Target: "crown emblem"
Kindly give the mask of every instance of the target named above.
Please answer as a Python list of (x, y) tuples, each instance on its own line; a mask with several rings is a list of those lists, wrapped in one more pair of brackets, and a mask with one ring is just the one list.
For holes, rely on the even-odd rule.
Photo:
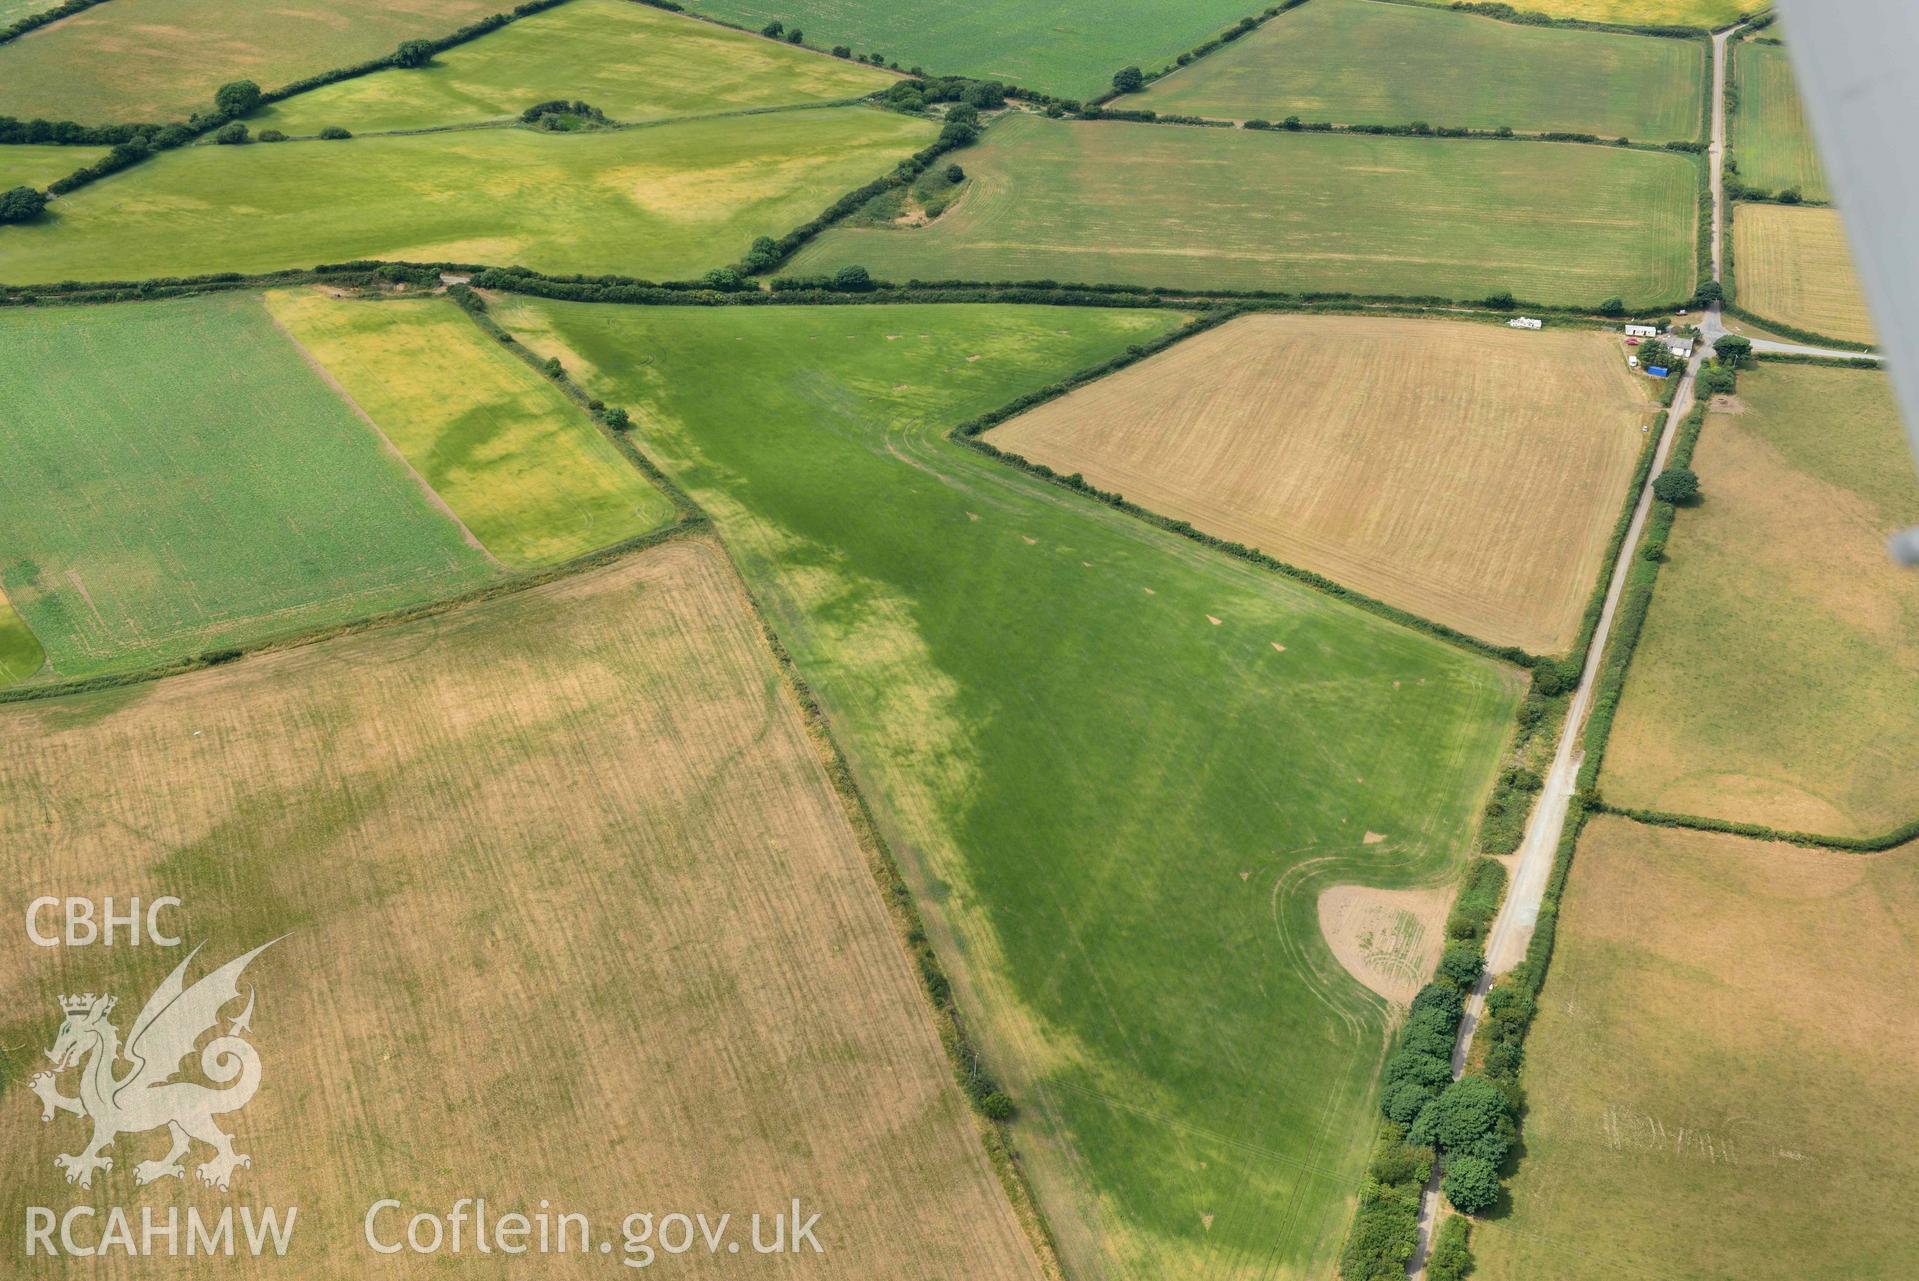
[[(69, 1015), (85, 1013), (91, 1010), (98, 998), (92, 993), (64, 996), (59, 999), (63, 1012)], [(115, 998), (107, 997), (101, 1007), (101, 1014), (110, 1013), (115, 1003)]]

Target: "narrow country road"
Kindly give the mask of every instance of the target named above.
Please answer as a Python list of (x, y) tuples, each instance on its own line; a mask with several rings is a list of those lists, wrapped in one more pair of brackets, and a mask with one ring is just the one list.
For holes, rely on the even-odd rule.
[[(1493, 978), (1510, 971), (1526, 957), (1584, 758), (1580, 745), (1596, 692), (1600, 668), (1634, 559), (1654, 501), (1652, 481), (1667, 464), (1680, 423), (1694, 408), (1696, 375), (1714, 340), (1725, 332), (1717, 303), (1699, 321), (1705, 340), (1698, 343), (1682, 377), (1613, 568), (1599, 620), (1561, 729), (1556, 751), (1516, 853), (1509, 888), (1486, 942), (1486, 970), (1468, 998), (1452, 1060), (1454, 1078), (1462, 1074)], [(1723, 261), (1723, 163), (1726, 138), (1725, 99), (1727, 46), (1738, 28), (1712, 36), (1711, 123), (1707, 160), (1712, 197), (1711, 260), (1713, 280), (1721, 280)], [(1409, 1279), (1421, 1281), (1441, 1205), (1438, 1172), (1423, 1191), (1418, 1222), (1418, 1243), (1408, 1265)]]

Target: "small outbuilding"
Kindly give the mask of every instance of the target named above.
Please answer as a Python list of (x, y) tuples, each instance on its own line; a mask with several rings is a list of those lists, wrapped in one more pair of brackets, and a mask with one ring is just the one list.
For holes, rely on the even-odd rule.
[(1624, 332), (1629, 336), (1645, 338), (1657, 336), (1659, 331), (1657, 327), (1652, 325), (1634, 324), (1629, 323), (1624, 326)]
[(1509, 326), (1516, 329), (1539, 330), (1543, 328), (1543, 319), (1520, 316), (1512, 319), (1507, 322)]

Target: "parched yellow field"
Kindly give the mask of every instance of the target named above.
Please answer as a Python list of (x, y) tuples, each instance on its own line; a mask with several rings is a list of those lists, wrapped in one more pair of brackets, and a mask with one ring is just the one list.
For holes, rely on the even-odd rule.
[(361, 133), (511, 118), (536, 103), (554, 99), (583, 100), (615, 120), (626, 122), (859, 97), (889, 85), (891, 73), (626, 0), (571, 0), (439, 54), (426, 68), (388, 70), (329, 85), (280, 102), (257, 115), (258, 124), (294, 135), (313, 134), (330, 125)]
[(390, 54), (403, 39), (442, 37), (503, 7), (491, 0), (275, 0), (271, 3), (233, 3), (229, 0), (115, 0), (36, 30), (0, 48), (0, 114), (97, 123), (183, 121), (194, 110), (211, 110), (214, 92), (221, 84), (246, 77), (271, 90), (311, 75)]
[(1552, 16), (1631, 25), (1662, 24), (1689, 25), (1708, 28), (1721, 26), (1756, 8), (1750, 0), (1523, 0), (1514, 7), (1523, 10), (1546, 13)]
[[(1031, 1279), (1039, 1270), (945, 1060), (924, 995), (826, 771), (721, 552), (684, 540), (590, 573), (423, 621), (131, 689), (0, 709), (0, 879), (62, 895), (179, 895), (185, 906), (169, 918), (215, 965), (284, 933), (246, 974), (258, 997), (249, 1035), (265, 1068), (257, 1098), (224, 1121), (251, 1160), (228, 1194), (133, 1186), (132, 1166), (162, 1152), (165, 1135), (122, 1135), (89, 1194), (66, 1186), (52, 1160), (82, 1143), (78, 1118), (43, 1125), (22, 1080), (61, 1024), (56, 996), (78, 990), (118, 994), (120, 1030), (182, 953), (154, 947), (37, 949), (15, 922), (0, 938), (0, 1149), (8, 1154), (0, 1212), (17, 1229), (28, 1205), (298, 1206), (288, 1258), (222, 1260), (223, 1275), (298, 1277), (605, 1277), (626, 1274), (621, 1223), (632, 1212), (732, 1214), (732, 1240), (745, 1241), (750, 1216), (802, 1203), (826, 1252), (782, 1260), (696, 1251), (653, 1260), (672, 1275)], [(487, 1197), (490, 1213), (582, 1213), (614, 1253), (509, 1259), (465, 1254), (375, 1256), (362, 1242), (362, 1219), (381, 1197), (444, 1216), (461, 1196)], [(198, 1258), (143, 1261), (141, 1277), (206, 1276)], [(8, 1276), (75, 1276), (72, 1260), (19, 1260)], [(397, 1237), (406, 1219), (388, 1211), (379, 1230)]]
[(1911, 904), (1919, 894), (1919, 845), (1866, 857), (1642, 825), (1600, 817), (1581, 838), (1557, 929), (1556, 949), (1527, 1046), (1522, 1158), (1511, 1185), (1511, 1209), (1474, 1227), (1475, 1281), (1855, 1281), (1911, 1275), (1910, 1189), (1919, 1163), (1919, 934), (1912, 929)]
[(357, 301), (335, 299), (316, 289), (268, 293), (265, 304), (274, 319), (399, 452), (491, 554), (512, 567), (546, 566), (644, 533), (675, 519), (672, 502), (624, 457), (576, 404), (507, 349), (489, 338), (448, 299)]
[(1854, 269), (1840, 213), (1834, 208), (1745, 203), (1736, 205), (1733, 226), (1734, 267), (1738, 303), (1747, 310), (1780, 323), (1851, 342), (1872, 343), (1877, 341), (1869, 310)]
[(1704, 491), (1700, 506), (1680, 511), (1620, 702), (1599, 786), (1610, 802), (1833, 835), (1868, 836), (1919, 818), (1919, 776), (1911, 749), (1919, 723), (1919, 576), (1891, 564), (1884, 547), (1891, 532), (1919, 521), (1919, 495), (1888, 376), (1876, 370), (1766, 365), (1740, 373), (1737, 402), (1706, 420), (1693, 461)]
[(1571, 647), (1654, 409), (1610, 337), (1587, 331), (1522, 332), (1482, 324), (1385, 318), (1260, 315), (1241, 318), (1011, 421), (988, 434), (988, 441), (1211, 533), (1246, 544), (1406, 609), (1491, 641), (1549, 654)]

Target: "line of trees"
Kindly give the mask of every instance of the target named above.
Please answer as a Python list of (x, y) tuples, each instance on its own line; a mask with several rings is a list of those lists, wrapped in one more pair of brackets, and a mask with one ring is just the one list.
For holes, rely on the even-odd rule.
[(1242, 38), (1281, 13), (1304, 4), (1307, 0), (1285, 0), (1281, 3), (1269, 6), (1256, 15), (1243, 17), (1231, 27), (1206, 41), (1178, 55), (1174, 63), (1148, 74), (1137, 66), (1124, 67), (1112, 76), (1110, 92), (1094, 100), (1096, 104), (1120, 95), (1140, 91), (1146, 84)]
[(65, 0), (61, 4), (25, 15), (0, 30), (0, 44), (4, 44), (37, 29), (92, 8), (107, 0)]

